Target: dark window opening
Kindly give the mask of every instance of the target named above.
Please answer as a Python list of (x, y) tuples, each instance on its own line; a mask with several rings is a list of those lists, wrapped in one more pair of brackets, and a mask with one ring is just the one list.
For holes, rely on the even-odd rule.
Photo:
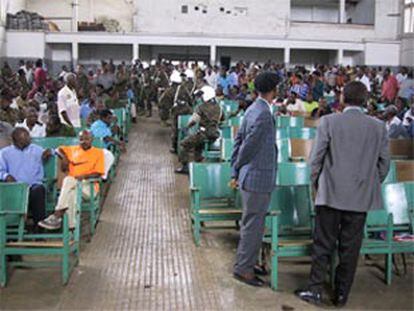
[(187, 14), (188, 12), (188, 6), (186, 5), (182, 5), (181, 8), (181, 13), (183, 14)]

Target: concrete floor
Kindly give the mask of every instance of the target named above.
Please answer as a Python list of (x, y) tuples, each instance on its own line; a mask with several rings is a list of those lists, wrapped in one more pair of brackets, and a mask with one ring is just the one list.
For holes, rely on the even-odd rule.
[[(169, 154), (169, 130), (160, 128), (155, 118), (150, 120), (141, 119), (131, 134), (127, 154), (123, 156), (116, 181), (110, 190), (96, 234), (90, 244), (83, 243), (80, 264), (73, 274), (69, 284), (65, 287), (60, 286), (60, 272), (55, 269), (17, 269), (12, 272), (8, 288), (0, 290), (0, 309), (60, 309), (75, 310), (79, 309), (114, 310), (313, 310), (313, 307), (296, 299), (292, 294), (293, 290), (305, 283), (309, 269), (309, 260), (282, 263), (280, 269), (280, 292), (273, 292), (268, 288), (255, 289), (239, 283), (232, 278), (231, 272), (238, 236), (236, 231), (225, 230), (203, 233), (202, 245), (199, 249), (194, 246), (190, 230), (188, 211), (189, 202), (187, 177), (175, 175), (173, 171), (176, 164), (176, 158)], [(409, 273), (402, 277), (395, 276), (391, 286), (386, 286), (382, 280), (383, 274), (378, 268), (361, 263), (347, 309), (413, 310), (413, 263), (409, 267)]]

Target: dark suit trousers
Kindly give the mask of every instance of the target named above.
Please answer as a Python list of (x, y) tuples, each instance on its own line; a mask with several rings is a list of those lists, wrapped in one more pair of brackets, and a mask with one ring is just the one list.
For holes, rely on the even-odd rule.
[(338, 245), (339, 264), (336, 269), (335, 280), (335, 290), (347, 296), (350, 292), (357, 266), (363, 235), (363, 231), (366, 218), (366, 213), (349, 211), (343, 211), (325, 206), (317, 206), (316, 211), (315, 228), (313, 240), (313, 245), (312, 264), (309, 282), (309, 288), (314, 291), (321, 292), (325, 280), (326, 270), (330, 263), (331, 256)]
[(29, 198), (29, 210), (31, 213), (35, 226), (37, 226), (37, 223), (45, 218), (45, 201), (46, 191), (44, 186), (42, 185), (34, 185), (30, 187)]
[(243, 212), (240, 231), (240, 239), (237, 251), (237, 256), (234, 268), (234, 273), (240, 274), (253, 273), (254, 267), (256, 263), (261, 246), (264, 232), (265, 222), (265, 218), (270, 205), (271, 193), (260, 193), (241, 190), (242, 201), (243, 205)]

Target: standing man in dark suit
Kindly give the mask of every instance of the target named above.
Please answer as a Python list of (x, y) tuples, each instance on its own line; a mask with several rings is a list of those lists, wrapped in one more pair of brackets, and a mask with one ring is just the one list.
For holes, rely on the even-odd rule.
[(268, 210), (272, 192), (275, 187), (277, 155), (275, 124), (271, 111), (271, 103), (277, 94), (277, 86), (279, 79), (275, 73), (265, 72), (257, 76), (254, 83), (259, 95), (257, 99), (247, 110), (237, 135), (231, 161), (232, 169), (232, 185), (240, 188), (243, 205), (243, 213), (241, 222), (240, 239), (237, 252), (237, 257), (234, 269), (234, 277), (240, 281), (253, 286), (263, 286), (264, 282), (255, 275), (255, 266), (263, 238), (265, 217)]
[(335, 278), (335, 294), (333, 302), (338, 306), (344, 306), (347, 301), (356, 271), (367, 211), (382, 208), (381, 193), (381, 184), (388, 172), (390, 162), (388, 148), (388, 141), (386, 128), (383, 122), (363, 114), (362, 107), (367, 99), (367, 89), (363, 83), (355, 81), (347, 84), (344, 89), (344, 100), (347, 107), (342, 114), (333, 114), (321, 118), (311, 156), (312, 183), (317, 192), (315, 204), (316, 208), (315, 229), (313, 241), (312, 265), (307, 289), (296, 290), (295, 294), (301, 299), (314, 304), (320, 304), (322, 287), (325, 280), (326, 269), (330, 262), (330, 258), (337, 244), (339, 248), (339, 264), (336, 269)]

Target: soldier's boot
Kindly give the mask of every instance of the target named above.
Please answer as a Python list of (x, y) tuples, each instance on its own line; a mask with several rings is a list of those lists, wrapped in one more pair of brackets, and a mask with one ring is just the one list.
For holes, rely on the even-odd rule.
[(133, 117), (132, 119), (132, 123), (135, 123), (133, 124), (137, 123), (137, 121), (136, 117)]
[(148, 109), (147, 112), (146, 116), (147, 118), (151, 118), (152, 116), (152, 109)]
[(175, 170), (175, 173), (180, 174), (188, 175), (189, 173), (188, 164), (186, 163), (181, 165), (183, 166), (182, 167)]

